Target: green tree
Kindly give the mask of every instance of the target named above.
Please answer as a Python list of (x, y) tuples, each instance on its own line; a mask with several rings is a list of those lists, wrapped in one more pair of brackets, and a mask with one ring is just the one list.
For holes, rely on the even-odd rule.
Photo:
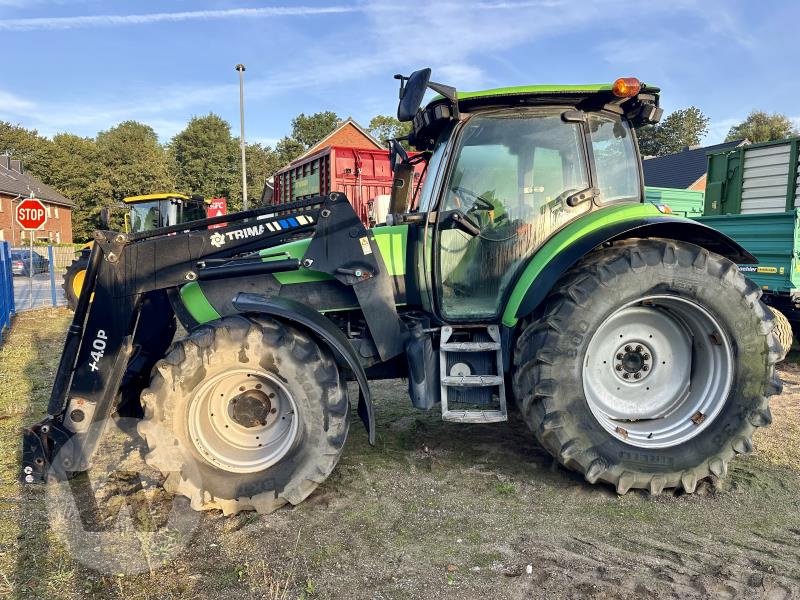
[[(396, 117), (387, 115), (377, 115), (370, 120), (367, 130), (385, 146), (390, 139), (406, 136), (411, 132), (412, 122), (400, 122)], [(406, 142), (403, 142), (404, 147), (408, 147)]]
[(306, 150), (334, 131), (341, 121), (336, 113), (329, 111), (325, 111), (307, 115), (301, 113), (292, 120), (292, 133), (291, 137), (302, 145)]
[(246, 150), (248, 195), (251, 207), (260, 205), (262, 193), (267, 179), (273, 175), (283, 166), (277, 153), (267, 146), (255, 143), (256, 144), (248, 144)]
[(709, 119), (701, 110), (693, 106), (672, 112), (659, 124), (642, 127), (637, 132), (641, 152), (643, 156), (661, 156), (678, 152), (687, 147), (699, 145), (702, 139), (708, 132)]
[(230, 132), (230, 124), (213, 113), (203, 117), (192, 117), (185, 129), (173, 137), (168, 146), (168, 153), (172, 175), (177, 189), (183, 193), (198, 194), (206, 198), (225, 196), (230, 202), (240, 196), (241, 184), (237, 184), (240, 165), (238, 144)]
[(49, 140), (38, 134), (38, 131), (29, 129), (4, 121), (0, 121), (0, 154), (10, 154), (13, 158), (21, 160), (24, 168), (36, 177), (44, 179), (50, 166), (52, 145)]
[(85, 241), (90, 239), (92, 232), (100, 226), (99, 215), (101, 207), (109, 203), (111, 196), (111, 188), (98, 157), (98, 152), (95, 140), (67, 133), (61, 133), (53, 137), (50, 167), (46, 178), (48, 183), (76, 204), (72, 217), (73, 238), (77, 241)]
[(746, 139), (753, 143), (757, 143), (782, 139), (800, 134), (798, 130), (787, 116), (779, 113), (769, 114), (763, 111), (753, 110), (743, 122), (731, 128), (727, 136), (726, 141)]
[(292, 137), (283, 137), (276, 145), (275, 151), (278, 157), (281, 167), (288, 164), (300, 156), (305, 152), (306, 148), (301, 142)]
[(174, 188), (174, 183), (168, 171), (165, 149), (159, 144), (156, 134), (150, 126), (134, 121), (126, 121), (113, 128), (98, 134), (96, 142), (99, 161), (103, 171), (103, 177), (108, 181), (111, 198), (117, 202), (127, 196), (170, 191)]

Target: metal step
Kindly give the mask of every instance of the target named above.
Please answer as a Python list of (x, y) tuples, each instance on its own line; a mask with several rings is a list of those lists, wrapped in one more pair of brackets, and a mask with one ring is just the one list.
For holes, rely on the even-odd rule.
[(469, 375), (465, 376), (446, 376), (441, 379), (442, 385), (453, 387), (477, 387), (500, 386), (503, 382), (503, 377), (494, 375)]
[(440, 344), (440, 350), (446, 352), (483, 352), (496, 351), (501, 348), (501, 344), (497, 342), (451, 342)]
[(486, 423), (507, 421), (507, 414), (500, 410), (448, 410), (442, 414), (443, 420), (452, 422), (469, 423)]
[[(507, 421), (507, 410), (503, 369), (501, 338), (498, 325), (472, 325), (455, 327), (446, 325), (441, 328), (439, 350), (442, 419), (446, 421), (464, 423), (489, 423)], [(450, 341), (458, 331), (457, 341)]]

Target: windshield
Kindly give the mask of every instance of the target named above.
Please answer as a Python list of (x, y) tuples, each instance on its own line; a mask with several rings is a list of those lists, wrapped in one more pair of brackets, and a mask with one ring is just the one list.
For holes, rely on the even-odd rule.
[[(448, 317), (472, 319), (496, 315), (505, 290), (515, 279), (517, 270), (555, 230), (590, 208), (591, 203), (585, 202), (572, 207), (566, 201), (571, 195), (591, 187), (581, 124), (563, 121), (560, 109), (505, 110), (473, 116), (464, 127), (456, 152), (455, 163), (446, 186), (439, 235), (439, 275), (442, 313)], [(459, 211), (480, 231), (477, 236), (449, 226), (451, 211)]]
[(137, 232), (148, 231), (158, 228), (160, 219), (159, 216), (160, 210), (159, 201), (153, 201), (151, 202), (144, 202), (130, 205), (130, 213), (131, 231), (135, 233)]

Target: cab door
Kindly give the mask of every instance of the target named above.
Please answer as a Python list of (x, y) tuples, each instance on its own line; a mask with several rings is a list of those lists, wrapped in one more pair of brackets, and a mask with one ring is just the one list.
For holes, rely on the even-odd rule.
[(562, 108), (494, 110), (473, 116), (462, 128), (444, 184), (434, 239), (434, 273), (437, 309), (445, 321), (492, 321), (498, 319), (506, 293), (516, 279), (519, 270), (551, 234), (571, 220), (590, 210), (591, 202), (583, 202), (571, 207), (568, 201), (574, 194), (591, 189), (591, 184), (583, 124), (562, 120)]

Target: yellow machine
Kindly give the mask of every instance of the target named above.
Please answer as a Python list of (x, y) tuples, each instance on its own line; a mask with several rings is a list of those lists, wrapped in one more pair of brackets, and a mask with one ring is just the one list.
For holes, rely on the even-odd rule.
[[(123, 199), (125, 209), (124, 226), (125, 233), (134, 233), (151, 230), (176, 224), (206, 218), (206, 207), (211, 202), (200, 197), (172, 192), (130, 196)], [(74, 310), (84, 282), (85, 272), (93, 242), (89, 242), (81, 248), (79, 256), (68, 266), (65, 273), (63, 286), (68, 307)], [(102, 219), (107, 222), (107, 212)], [(103, 227), (107, 227), (107, 223), (103, 223)]]

